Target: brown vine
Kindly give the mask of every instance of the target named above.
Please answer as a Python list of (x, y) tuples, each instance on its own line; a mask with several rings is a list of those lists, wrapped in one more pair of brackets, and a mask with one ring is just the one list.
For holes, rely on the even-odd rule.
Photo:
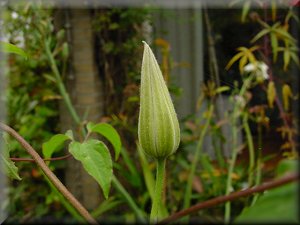
[[(68, 155), (58, 157), (48, 158), (42, 158), (43, 161), (55, 161), (64, 160), (69, 158), (73, 155), (70, 154), (66, 154)], [(15, 162), (35, 162), (35, 160), (30, 158), (20, 158), (12, 157), (9, 159)]]
[[(192, 206), (188, 208), (175, 213), (157, 223), (158, 224), (167, 224), (175, 221), (183, 217), (196, 212), (202, 209), (212, 207), (224, 203), (228, 201), (232, 201), (238, 198), (248, 196), (252, 194), (261, 192), (281, 186), (285, 184), (299, 180), (299, 173), (290, 173), (281, 178), (261, 184), (261, 185), (250, 188), (240, 191), (234, 192), (228, 195), (224, 196), (220, 196)], [(33, 161), (37, 163), (43, 171), (47, 177), (51, 180), (56, 187), (61, 193), (73, 206), (90, 224), (97, 224), (97, 222), (90, 214), (81, 204), (67, 189), (47, 166), (44, 161), (55, 160), (61, 160), (69, 158), (72, 155), (68, 155), (56, 158), (42, 159), (34, 149), (13, 129), (5, 124), (0, 122), (0, 128), (15, 138), (24, 148), (32, 157), (34, 159), (29, 159), (11, 158), (17, 161)]]
[(238, 198), (248, 196), (254, 193), (258, 193), (261, 192), (281, 186), (285, 184), (299, 180), (299, 173), (290, 173), (281, 178), (268, 182), (262, 184), (258, 186), (235, 192), (225, 196), (220, 196), (192, 206), (192, 207), (185, 209), (173, 214), (157, 223), (158, 224), (167, 224), (173, 222), (178, 219), (188, 215), (196, 212), (202, 209), (207, 208), (218, 205), (224, 203), (228, 201), (232, 201)]
[(61, 182), (45, 163), (44, 161), (28, 142), (13, 129), (5, 124), (1, 122), (0, 123), (0, 127), (1, 129), (9, 134), (17, 140), (32, 157), (33, 159), (36, 163), (42, 170), (49, 179), (53, 184), (78, 212), (84, 218), (85, 218), (88, 223), (93, 224), (98, 224), (97, 222), (91, 215), (81, 204), (68, 190)]

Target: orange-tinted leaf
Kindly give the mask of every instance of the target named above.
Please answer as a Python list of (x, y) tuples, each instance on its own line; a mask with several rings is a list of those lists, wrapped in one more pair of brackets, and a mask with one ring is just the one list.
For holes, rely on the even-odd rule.
[(267, 94), (268, 104), (270, 108), (273, 108), (274, 103), (276, 95), (276, 91), (274, 82), (272, 81), (271, 80), (268, 84)]
[(282, 88), (282, 91), (283, 101), (284, 108), (287, 112), (289, 109), (289, 98), (292, 98), (293, 97), (291, 89), (289, 85), (285, 84), (284, 84)]

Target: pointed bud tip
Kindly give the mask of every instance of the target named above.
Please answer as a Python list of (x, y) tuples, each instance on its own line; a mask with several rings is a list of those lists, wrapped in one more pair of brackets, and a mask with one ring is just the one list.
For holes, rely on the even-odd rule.
[(149, 47), (149, 45), (145, 42), (147, 41), (142, 41), (142, 42), (144, 45), (145, 46)]

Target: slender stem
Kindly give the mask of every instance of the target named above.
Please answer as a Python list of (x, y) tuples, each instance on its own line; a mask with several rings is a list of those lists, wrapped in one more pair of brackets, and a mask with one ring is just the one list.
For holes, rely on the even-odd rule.
[[(58, 157), (50, 158), (43, 158), (43, 161), (55, 161), (64, 160), (69, 158), (73, 155), (70, 154), (66, 154), (68, 155)], [(9, 159), (15, 162), (35, 162), (35, 160), (30, 158), (18, 158), (12, 157)]]
[(225, 169), (225, 163), (224, 156), (222, 152), (222, 146), (220, 142), (220, 138), (217, 137), (219, 136), (213, 135), (212, 136), (212, 145), (213, 145), (217, 160), (219, 167), (223, 169), (224, 167)]
[(202, 151), (202, 147), (205, 135), (210, 122), (210, 118), (211, 118), (214, 107), (213, 104), (210, 104), (208, 112), (208, 117), (206, 120), (206, 122), (201, 132), (199, 140), (197, 144), (196, 150), (193, 159), (191, 166), (186, 188), (184, 200), (184, 208), (188, 208), (190, 205), (191, 196), (192, 190), (192, 185), (196, 168), (196, 167), (198, 163), (199, 157)]
[(161, 208), (161, 204), (163, 204), (162, 198), (164, 183), (165, 169), (166, 159), (157, 159), (157, 172), (156, 179), (155, 192), (150, 215), (150, 223), (153, 224), (157, 223), (157, 221), (161, 218), (157, 218), (159, 217), (159, 212)]
[(231, 193), (232, 194), (217, 197), (195, 205), (187, 209), (185, 209), (175, 213), (159, 222), (159, 225), (163, 224), (167, 224), (179, 219), (183, 217), (196, 212), (202, 209), (211, 207), (224, 203), (228, 201), (232, 201), (239, 198), (252, 195), (254, 193), (258, 193), (266, 191), (264, 190), (269, 190), (286, 184), (300, 180), (299, 179), (299, 173), (291, 173), (287, 175), (286, 175), (281, 178), (268, 182), (262, 184), (258, 186)]
[[(237, 142), (237, 133), (238, 131), (237, 126), (234, 122), (232, 125), (232, 143), (233, 147), (232, 152), (232, 156), (229, 163), (229, 167), (228, 172), (226, 184), (226, 190), (225, 195), (227, 195), (231, 192), (232, 186), (232, 179), (231, 177), (233, 173), (237, 156), (238, 149)], [(225, 223), (229, 223), (231, 211), (231, 206), (230, 202), (227, 202), (225, 205), (225, 214), (224, 219)]]
[[(237, 156), (239, 148), (238, 147), (237, 138), (238, 130), (237, 119), (240, 112), (239, 113), (239, 108), (241, 107), (237, 102), (234, 106), (232, 117), (232, 151), (231, 158), (229, 164), (228, 173), (226, 183), (226, 188), (225, 195), (227, 195), (231, 192), (232, 186), (232, 176), (234, 169)], [(246, 78), (241, 88), (238, 96), (239, 96), (243, 97), (246, 91), (249, 87), (255, 75), (251, 75), (247, 78)], [(231, 202), (227, 202), (225, 205), (225, 210), (224, 219), (225, 223), (229, 223), (230, 219), (231, 209)]]
[[(257, 154), (256, 171), (255, 184), (256, 186), (260, 184), (261, 183), (262, 169), (262, 125), (260, 124), (258, 124), (258, 150)], [(258, 194), (255, 194), (252, 200), (251, 205), (254, 205), (258, 197)]]
[(143, 213), (140, 209), (136, 204), (132, 198), (122, 185), (114, 175), (113, 174), (112, 182), (114, 186), (123, 196), (127, 202), (128, 204), (132, 209), (135, 213), (136, 216), (139, 222), (146, 223), (146, 221), (145, 217)]
[(249, 156), (249, 160), (248, 177), (248, 187), (252, 186), (253, 181), (253, 177), (254, 167), (255, 159), (254, 148), (252, 135), (250, 129), (248, 122), (248, 113), (244, 113), (243, 120), (243, 125), (246, 135), (248, 146)]
[(97, 222), (90, 214), (81, 204), (68, 190), (61, 182), (45, 163), (41, 157), (39, 155), (32, 147), (32, 146), (27, 143), (17, 132), (8, 126), (0, 122), (0, 128), (11, 135), (12, 136), (17, 140), (32, 157), (45, 174), (53, 184), (60, 192), (71, 204), (86, 220), (88, 223), (93, 224), (97, 224)]
[(58, 87), (60, 93), (72, 117), (76, 123), (76, 124), (80, 125), (81, 123), (81, 121), (74, 107), (73, 106), (68, 93), (64, 85), (59, 71), (53, 55), (51, 51), (49, 41), (45, 40), (45, 48), (46, 54), (50, 62), (51, 68), (54, 74)]

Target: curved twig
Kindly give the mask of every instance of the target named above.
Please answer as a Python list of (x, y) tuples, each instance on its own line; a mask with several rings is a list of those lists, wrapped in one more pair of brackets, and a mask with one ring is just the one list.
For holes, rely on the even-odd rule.
[(187, 209), (179, 211), (179, 212), (173, 214), (165, 219), (161, 220), (158, 224), (167, 224), (173, 222), (178, 219), (190, 214), (194, 213), (202, 209), (211, 207), (220, 204), (224, 203), (228, 201), (232, 201), (238, 198), (251, 195), (251, 194), (265, 191), (294, 181), (299, 180), (299, 173), (291, 173), (279, 179), (264, 183), (261, 185), (243, 190), (241, 191), (234, 192), (228, 195), (224, 196), (220, 196), (195, 205)]
[(80, 214), (84, 218), (85, 218), (88, 223), (93, 224), (97, 224), (97, 222), (90, 214), (73, 195), (68, 190), (48, 167), (43, 160), (39, 155), (32, 147), (32, 146), (25, 141), (15, 130), (5, 124), (1, 122), (0, 123), (0, 128), (15, 138), (24, 148), (32, 157), (33, 159), (42, 170), (49, 179), (55, 186), (60, 192)]
[[(58, 157), (48, 158), (42, 158), (43, 161), (55, 161), (64, 160), (69, 158), (73, 155), (70, 154), (66, 154), (68, 155)], [(20, 158), (12, 157), (9, 159), (15, 162), (35, 162), (35, 160), (34, 159), (26, 158)]]

